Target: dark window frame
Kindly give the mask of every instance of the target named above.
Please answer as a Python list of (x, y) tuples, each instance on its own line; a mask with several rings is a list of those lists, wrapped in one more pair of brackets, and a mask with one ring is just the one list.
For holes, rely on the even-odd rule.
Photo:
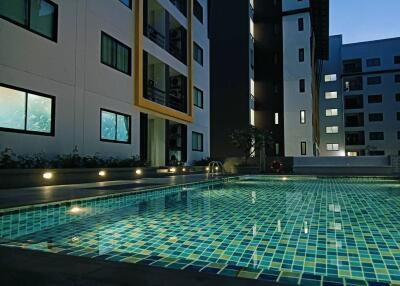
[(372, 141), (381, 141), (385, 140), (384, 132), (369, 132), (369, 140)]
[(304, 18), (300, 17), (302, 18), (298, 18), (298, 31), (304, 31)]
[[(115, 38), (111, 36), (103, 31), (101, 31), (100, 40), (100, 62), (105, 65), (111, 68), (129, 76), (132, 76), (132, 50), (131, 48)], [(103, 36), (105, 36), (111, 39), (117, 43), (115, 44), (118, 44), (127, 49), (128, 49), (128, 58), (129, 56), (128, 63), (129, 63), (128, 68), (128, 72), (126, 72), (117, 68), (117, 67), (107, 63), (103, 61), (102, 56), (102, 47), (103, 49), (102, 42)], [(117, 49), (115, 49), (115, 62), (117, 62)]]
[[(367, 85), (378, 85), (382, 84), (382, 77), (380, 76), (375, 76), (371, 77), (368, 77), (367, 80)], [(379, 80), (375, 82), (376, 81), (371, 81), (376, 79), (380, 79)]]
[[(300, 110), (300, 124), (305, 125), (307, 120), (306, 119), (306, 110)], [(302, 113), (304, 113), (304, 121), (302, 121)]]
[(376, 67), (381, 66), (381, 59), (379, 58), (370, 58), (366, 60), (366, 66), (369, 67)]
[(204, 109), (204, 94), (203, 90), (200, 89), (196, 87), (194, 87), (194, 96), (196, 96), (197, 93), (195, 92), (200, 92), (201, 96), (201, 106), (197, 105), (196, 102), (195, 97), (194, 99), (194, 106), (195, 106), (201, 109)]
[[(307, 145), (306, 141), (301, 141), (300, 148), (301, 146), (301, 154), (302, 156), (306, 156), (307, 154)], [(303, 148), (304, 145), (304, 150)]]
[[(382, 103), (383, 101), (383, 96), (381, 94), (378, 94), (374, 95), (369, 95), (368, 98), (368, 102), (369, 104), (373, 104)], [(378, 99), (380, 100), (375, 100)]]
[(6, 16), (0, 14), (0, 18), (5, 20), (35, 34), (45, 38), (56, 43), (58, 42), (58, 15), (59, 17), (58, 8), (58, 4), (57, 4), (50, 0), (44, 0), (46, 1), (51, 5), (54, 7), (54, 16), (55, 20), (53, 24), (53, 29), (54, 33), (53, 37), (50, 37), (32, 29), (30, 26), (31, 10), (31, 0), (26, 0), (27, 5), (25, 10), (26, 18), (25, 24), (22, 24)]
[[(384, 120), (384, 114), (382, 113), (369, 113), (368, 116), (368, 121), (371, 122), (383, 122)], [(374, 116), (378, 116), (378, 119), (381, 119), (379, 120), (375, 120), (376, 118), (374, 120)]]
[[(200, 45), (195, 42), (193, 42), (193, 57), (194, 61), (195, 61), (202, 66), (203, 66), (204, 62), (204, 51)], [(197, 60), (196, 55), (196, 50), (202, 51), (201, 52), (201, 57), (200, 62)]]
[(305, 62), (305, 50), (304, 48), (300, 48), (298, 51), (298, 61), (301, 63)]
[[(102, 142), (113, 143), (124, 144), (128, 145), (131, 144), (132, 136), (131, 137), (132, 129), (132, 119), (131, 115), (126, 114), (103, 108), (100, 108), (100, 135), (100, 141)], [(128, 141), (120, 141), (116, 140), (104, 139), (102, 137), (102, 111), (103, 111), (115, 114), (115, 115), (119, 115), (124, 116), (129, 118), (129, 133), (128, 131), (129, 137)], [(116, 119), (116, 131), (115, 138), (117, 135), (118, 119), (117, 121)]]
[(127, 4), (122, 1), (124, 0), (119, 0), (120, 4), (121, 2), (122, 4), (130, 9), (132, 9), (132, 0), (129, 0), (129, 5), (125, 5)]
[(395, 96), (395, 100), (396, 102), (400, 102), (400, 93), (396, 93)]
[[(0, 86), (3, 87), (20, 91), (25, 93), (25, 117), (24, 130), (4, 127), (0, 127), (0, 131), (15, 133), (20, 133), (24, 134), (37, 135), (52, 137), (56, 136), (55, 135), (55, 124), (56, 102), (56, 97), (51, 95), (46, 94), (44, 93), (31, 90), (10, 85), (6, 84), (0, 83)], [(31, 131), (26, 129), (27, 123), (27, 115), (28, 97), (28, 93), (39, 96), (51, 99), (52, 102), (51, 107), (51, 130), (48, 134), (47, 132)]]
[(400, 74), (395, 74), (394, 77), (394, 82), (396, 83), (400, 83)]
[(198, 21), (202, 24), (203, 24), (204, 20), (204, 9), (202, 5), (196, 0), (194, 0), (193, 3), (193, 14)]
[(394, 56), (394, 64), (400, 64), (400, 55), (398, 56)]
[(299, 91), (300, 93), (304, 93), (306, 92), (305, 83), (305, 79), (300, 79), (299, 82)]
[[(199, 132), (193, 131), (192, 132), (192, 151), (199, 152), (203, 152), (204, 150), (204, 134)], [(193, 139), (195, 134), (198, 135), (200, 135), (201, 139), (201, 149), (195, 149), (193, 145)]]

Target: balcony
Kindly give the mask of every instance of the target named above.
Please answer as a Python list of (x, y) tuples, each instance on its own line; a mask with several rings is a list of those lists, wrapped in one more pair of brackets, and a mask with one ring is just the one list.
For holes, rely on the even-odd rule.
[(156, 103), (173, 109), (185, 113), (187, 112), (187, 78), (181, 74), (149, 54), (145, 53), (144, 58), (144, 98)]
[(186, 17), (187, 15), (187, 0), (170, 0), (171, 3)]
[(346, 74), (352, 74), (362, 72), (362, 59), (350, 59), (352, 60), (347, 60), (343, 61), (343, 73)]
[(153, 42), (168, 52), (183, 63), (187, 64), (187, 30), (174, 18), (155, 0), (144, 0), (144, 8), (146, 12), (144, 18), (144, 35), (148, 37)]
[(362, 109), (363, 107), (363, 95), (353, 95), (349, 96), (345, 96), (344, 99), (344, 105), (345, 109)]
[(354, 114), (346, 114), (345, 117), (345, 127), (363, 127), (364, 125), (364, 113), (356, 113)]
[(349, 146), (356, 146), (365, 145), (365, 135), (363, 131), (360, 131), (356, 132), (346, 132), (345, 137), (346, 135), (346, 145)]
[(363, 80), (362, 76), (359, 76), (355, 77), (350, 77), (344, 78), (344, 91), (346, 92), (363, 90)]

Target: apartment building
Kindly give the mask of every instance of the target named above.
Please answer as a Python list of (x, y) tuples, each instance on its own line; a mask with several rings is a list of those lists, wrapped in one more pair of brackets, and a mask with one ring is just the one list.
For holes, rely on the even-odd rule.
[(141, 1), (123, 0), (31, 0), (23, 1), (5, 0), (0, 2), (0, 140), (0, 150), (9, 147), (19, 154), (31, 154), (43, 152), (50, 156), (69, 153), (76, 149), (82, 155), (113, 156), (123, 158), (139, 156), (154, 166), (168, 165), (173, 161), (190, 162), (209, 156), (209, 50), (207, 0), (145, 0)]
[(324, 62), (323, 72), (324, 76), (320, 92), (320, 103), (321, 111), (320, 115), (321, 129), (321, 156), (365, 156), (398, 155), (400, 151), (400, 38), (396, 38), (350, 44), (343, 44), (342, 35), (330, 37), (330, 59)]
[(329, 27), (329, 0), (323, 0), (276, 0), (272, 1), (256, 0), (231, 1), (228, 12), (222, 0), (211, 2), (210, 12), (211, 66), (211, 153), (213, 157), (220, 158), (235, 156), (241, 156), (240, 150), (235, 149), (230, 142), (229, 134), (236, 128), (244, 128), (251, 125), (263, 130), (274, 132), (275, 142), (268, 153), (275, 156), (313, 156), (318, 154), (319, 138), (318, 90), (319, 84), (321, 61), (327, 59), (329, 51), (328, 39)]

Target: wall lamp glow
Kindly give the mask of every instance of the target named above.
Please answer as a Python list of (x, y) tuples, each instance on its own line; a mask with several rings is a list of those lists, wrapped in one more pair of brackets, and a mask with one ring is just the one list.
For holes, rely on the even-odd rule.
[(182, 168), (182, 172), (186, 172), (186, 168)]
[(176, 168), (170, 168), (169, 171), (173, 173), (175, 173), (176, 172)]
[(42, 177), (47, 180), (49, 180), (53, 178), (53, 173), (49, 172), (44, 172), (46, 173), (43, 173)]
[(98, 175), (101, 177), (105, 177), (107, 173), (105, 172), (107, 171), (102, 170), (100, 171), (99, 171)]
[(141, 175), (143, 173), (141, 169), (136, 169), (136, 172), (135, 170), (136, 175)]

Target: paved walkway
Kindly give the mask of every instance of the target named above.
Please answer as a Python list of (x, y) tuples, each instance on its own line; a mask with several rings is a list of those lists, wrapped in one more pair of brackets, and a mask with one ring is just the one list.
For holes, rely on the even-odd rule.
[(188, 183), (216, 178), (217, 177), (207, 174), (193, 174), (191, 175), (180, 175), (158, 178), (145, 178), (134, 180), (126, 180), (102, 182), (69, 185), (47, 186), (27, 188), (7, 189), (0, 189), (0, 209), (34, 204), (38, 204), (59, 201), (91, 197), (128, 192), (149, 188)]

